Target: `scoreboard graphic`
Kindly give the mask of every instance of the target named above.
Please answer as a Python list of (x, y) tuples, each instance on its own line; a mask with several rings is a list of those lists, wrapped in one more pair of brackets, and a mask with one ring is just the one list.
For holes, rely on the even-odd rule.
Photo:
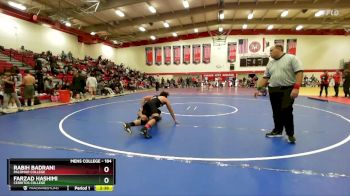
[(7, 159), (7, 174), (8, 172), (7, 183), (11, 191), (113, 191), (115, 183), (115, 166), (116, 168), (115, 159), (107, 158), (73, 158), (69, 159)]

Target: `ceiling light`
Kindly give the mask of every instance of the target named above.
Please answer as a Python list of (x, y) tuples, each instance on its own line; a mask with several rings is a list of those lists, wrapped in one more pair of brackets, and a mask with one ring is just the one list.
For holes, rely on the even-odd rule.
[(148, 8), (151, 13), (156, 13), (156, 9), (152, 6), (149, 6)]
[(224, 11), (222, 10), (220, 10), (219, 15), (219, 19), (222, 20), (224, 19)]
[(118, 10), (115, 11), (115, 12), (118, 16), (122, 17), (126, 16), (125, 15), (122, 11)]
[(194, 30), (195, 33), (198, 33), (198, 29), (196, 27)]
[(178, 36), (176, 32), (174, 32), (172, 33), (173, 37), (177, 37)]
[(71, 23), (70, 22), (67, 22), (66, 21), (65, 26), (70, 27), (71, 27)]
[(253, 19), (254, 15), (252, 11), (248, 16), (249, 21), (250, 20)]
[(149, 37), (153, 40), (157, 39), (156, 38), (156, 37), (152, 35)]
[(219, 32), (221, 32), (223, 31), (223, 27), (219, 27), (218, 31), (219, 29)]
[(288, 10), (284, 10), (281, 14), (280, 16), (282, 17), (286, 17), (288, 14)]
[(325, 13), (325, 11), (323, 10), (319, 10), (319, 11), (315, 13), (315, 17), (320, 17), (324, 15)]
[(296, 28), (297, 31), (301, 30), (302, 28), (303, 30), (303, 26), (302, 25), (298, 25)]
[(10, 1), (7, 3), (12, 7), (16, 8), (23, 11), (27, 9), (26, 8), (24, 5)]
[(163, 25), (165, 28), (169, 28), (171, 26), (166, 22), (164, 22)]
[(248, 25), (247, 27), (247, 24), (243, 24), (242, 28), (245, 29), (247, 29)]
[(183, 4), (184, 8), (189, 8), (189, 4), (187, 0), (183, 0)]
[(267, 29), (270, 30), (272, 30), (274, 27), (274, 25), (268, 25)]
[(140, 28), (139, 26), (139, 30), (143, 32), (147, 31), (146, 30), (145, 28), (141, 26)]
[(93, 35), (96, 35), (96, 32), (92, 32), (89, 34)]

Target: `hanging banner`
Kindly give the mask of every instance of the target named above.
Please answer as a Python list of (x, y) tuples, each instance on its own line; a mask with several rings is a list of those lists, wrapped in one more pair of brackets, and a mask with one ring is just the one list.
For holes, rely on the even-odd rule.
[(192, 49), (193, 53), (192, 51), (193, 57), (193, 63), (196, 64), (200, 63), (201, 57), (201, 53), (200, 44), (194, 44), (192, 45)]
[(287, 53), (290, 54), (296, 55), (297, 39), (287, 39)]
[(263, 38), (263, 44), (262, 49), (264, 54), (265, 52), (265, 49), (266, 51), (266, 53), (270, 53), (268, 52), (270, 51), (266, 50), (268, 48), (270, 47), (270, 43), (268, 40), (267, 42), (265, 38)]
[(146, 56), (146, 64), (148, 65), (152, 65), (153, 63), (153, 47), (147, 47), (145, 48)]
[(209, 64), (211, 59), (210, 56), (211, 58), (211, 44), (204, 44), (202, 45), (203, 49), (203, 57), (202, 62), (206, 64)]
[(264, 53), (266, 46), (266, 42), (265, 38), (263, 38), (262, 43), (263, 47), (262, 45), (262, 50)]
[(181, 47), (179, 46), (173, 46), (173, 62), (175, 65), (179, 65), (180, 64), (181, 54)]
[(190, 62), (190, 58), (191, 54), (190, 56), (191, 52), (190, 49), (190, 45), (183, 45), (183, 63), (185, 64), (189, 64)]
[(157, 65), (161, 65), (162, 63), (162, 48), (160, 47), (155, 47), (155, 64)]
[(237, 44), (237, 43), (238, 42), (230, 42), (228, 43), (227, 56), (227, 61), (230, 63), (232, 63), (236, 61)]
[(164, 55), (164, 64), (166, 65), (170, 65), (171, 63), (171, 46), (165, 46), (163, 47)]

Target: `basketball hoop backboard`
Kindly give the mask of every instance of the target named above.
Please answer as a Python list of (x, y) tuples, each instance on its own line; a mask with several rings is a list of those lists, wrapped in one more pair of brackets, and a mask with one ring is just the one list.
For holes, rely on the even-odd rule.
[(215, 34), (210, 33), (211, 36), (213, 41), (213, 46), (221, 46), (226, 45), (227, 35), (225, 32), (219, 32)]

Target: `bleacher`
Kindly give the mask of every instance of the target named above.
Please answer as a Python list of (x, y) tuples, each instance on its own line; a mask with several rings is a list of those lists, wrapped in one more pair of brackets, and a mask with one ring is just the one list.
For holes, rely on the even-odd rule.
[[(102, 86), (102, 90), (108, 89), (110, 93), (107, 93), (100, 91), (100, 97), (95, 98), (104, 98), (106, 94), (112, 93), (109, 95), (117, 95), (124, 92), (124, 89), (132, 92), (138, 89), (143, 90), (145, 87), (150, 88), (150, 82), (148, 80), (141, 72), (124, 67), (124, 65), (117, 65), (107, 59), (102, 59), (100, 56), (97, 60), (90, 57), (86, 57), (83, 59), (76, 59), (71, 56), (69, 57), (62, 54), (59, 56), (55, 56), (49, 51), (39, 54), (23, 49), (19, 51), (12, 49), (6, 49), (2, 47), (0, 54), (0, 73), (2, 73), (6, 70), (11, 71), (15, 67), (17, 67), (21, 75), (24, 76), (24, 70), (28, 68), (35, 77), (38, 70), (42, 70), (44, 82), (46, 78), (52, 78), (53, 84), (60, 84), (55, 86), (54, 93), (46, 92), (49, 94), (43, 93), (37, 93), (36, 95), (42, 103), (47, 103), (57, 100), (52, 98), (57, 96), (56, 92), (63, 90), (69, 90), (73, 81), (73, 70), (83, 71), (85, 74), (98, 73), (96, 77), (98, 79), (98, 87)], [(19, 91), (18, 95), (22, 100), (23, 91), (23, 87), (18, 86)], [(122, 85), (120, 88), (120, 80)], [(41, 65), (37, 63), (40, 61)], [(67, 88), (62, 88), (64, 86)]]
[(24, 52), (22, 53), (16, 50), (12, 49), (5, 49), (3, 52), (3, 54), (23, 63), (32, 67), (33, 69), (35, 65), (34, 54), (30, 52)]
[(4, 72), (6, 70), (10, 70), (13, 66), (14, 65), (6, 61), (2, 60), (0, 60), (0, 72)]

